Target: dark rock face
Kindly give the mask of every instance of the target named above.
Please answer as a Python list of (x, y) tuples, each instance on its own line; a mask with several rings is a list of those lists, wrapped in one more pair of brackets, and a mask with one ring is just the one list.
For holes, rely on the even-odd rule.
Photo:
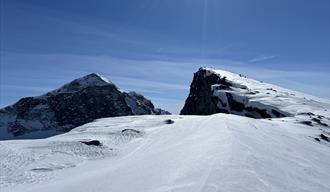
[(75, 127), (86, 123), (94, 120), (98, 118), (130, 115), (134, 115), (130, 108), (126, 103), (125, 99), (120, 91), (115, 88), (117, 87), (111, 85), (99, 87), (100, 86), (93, 87), (89, 87), (85, 89), (74, 94), (67, 94), (65, 93), (56, 95), (47, 99), (50, 107), (54, 113), (55, 119), (58, 123), (59, 126), (63, 126), (68, 125), (71, 127)]
[[(58, 89), (38, 97), (29, 97), (23, 98), (13, 105), (0, 110), (0, 129), (6, 129), (9, 135), (17, 136), (37, 131), (51, 130), (62, 131), (64, 132), (76, 127), (92, 121), (99, 118), (121, 116), (135, 115), (158, 114), (169, 113), (165, 111), (155, 108), (151, 101), (139, 94), (134, 92), (126, 93), (121, 91), (111, 82), (96, 74), (91, 74), (75, 80)], [(1, 135), (0, 139), (4, 139), (5, 135)]]
[(155, 114), (155, 110), (154, 106), (151, 101), (147, 99), (143, 96), (135, 92), (130, 92), (128, 93), (124, 93), (126, 102), (131, 109), (133, 113), (137, 115), (150, 114)]
[(313, 126), (312, 122), (310, 121), (301, 121), (300, 123), (305, 125), (312, 126)]
[(190, 92), (188, 97), (185, 102), (184, 106), (180, 113), (182, 115), (208, 115), (222, 112), (227, 113), (229, 112), (226, 110), (222, 110), (217, 107), (218, 99), (212, 94), (211, 86), (215, 84), (222, 84), (224, 89), (229, 89), (230, 86), (225, 80), (214, 74), (206, 75), (207, 71), (205, 70), (199, 70), (198, 72), (194, 73), (194, 77), (192, 82), (190, 86)]
[(319, 136), (314, 138), (314, 139), (319, 142), (321, 142), (321, 140), (326, 142), (330, 142), (330, 140), (329, 136), (325, 135), (327, 134), (321, 133), (322, 134), (318, 135)]
[(165, 110), (159, 108), (155, 108), (155, 110), (154, 110), (156, 115), (171, 115), (171, 113)]
[(320, 138), (328, 142), (330, 141), (328, 136), (327, 136), (324, 134), (320, 134)]
[(254, 118), (269, 118), (284, 117), (288, 115), (288, 113), (283, 112), (272, 106), (267, 105), (260, 103), (256, 103), (250, 102), (248, 97), (241, 93), (249, 94), (254, 93), (245, 86), (227, 80), (225, 76), (221, 76), (205, 68), (200, 68), (195, 74), (194, 72), (194, 77), (190, 87), (190, 93), (180, 114), (183, 115), (208, 115), (218, 113), (222, 113), (235, 114), (249, 117)]
[(135, 92), (127, 92), (129, 93), (124, 93), (125, 95), (125, 100), (127, 104), (131, 109), (133, 113), (133, 114), (138, 115), (150, 114), (161, 115), (165, 115), (172, 114), (164, 110), (157, 108), (155, 108), (151, 101), (146, 98), (142, 95)]

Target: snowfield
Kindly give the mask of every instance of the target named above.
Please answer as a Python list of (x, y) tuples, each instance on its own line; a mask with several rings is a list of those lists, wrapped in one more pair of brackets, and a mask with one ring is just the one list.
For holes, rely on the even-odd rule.
[[(292, 117), (272, 119), (254, 119), (235, 115), (223, 114), (217, 114), (208, 116), (179, 116), (175, 115), (157, 116), (136, 116), (105, 118), (76, 128), (67, 133), (44, 139), (26, 140), (14, 140), (0, 141), (0, 151), (1, 167), (0, 184), (1, 192), (17, 191), (26, 192), (70, 192), (74, 191), (93, 192), (193, 192), (267, 192), (287, 191), (294, 192), (330, 192), (330, 143), (324, 140), (318, 141), (314, 138), (319, 138), (321, 125), (310, 126), (299, 123)], [(103, 146), (86, 145), (80, 141), (99, 140)], [(171, 124), (166, 123), (167, 118), (175, 122)]]

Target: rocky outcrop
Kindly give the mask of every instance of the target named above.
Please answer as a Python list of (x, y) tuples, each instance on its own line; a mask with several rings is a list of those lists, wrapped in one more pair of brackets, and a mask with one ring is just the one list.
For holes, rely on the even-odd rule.
[(230, 80), (224, 75), (219, 74), (208, 68), (200, 68), (194, 75), (190, 88), (190, 93), (180, 114), (185, 115), (208, 115), (218, 113), (222, 113), (235, 114), (255, 118), (264, 118), (285, 117), (291, 114), (280, 110), (274, 106), (268, 105), (264, 103), (251, 100), (249, 96), (255, 94), (247, 86)]
[(55, 90), (38, 97), (29, 97), (23, 98), (13, 105), (0, 109), (0, 126), (1, 132), (0, 139), (9, 138), (22, 135), (33, 132), (50, 130), (64, 132), (76, 127), (92, 121), (99, 118), (131, 115), (162, 114), (170, 114), (166, 111), (155, 108), (151, 101), (139, 94), (134, 92), (125, 93), (120, 91), (113, 83), (97, 74), (93, 73), (73, 81)]
[(135, 92), (127, 92), (129, 93), (124, 93), (125, 95), (125, 100), (128, 105), (131, 109), (134, 114), (137, 115), (151, 114), (160, 115), (169, 115), (170, 113), (164, 110), (157, 108), (155, 108), (151, 101), (147, 99), (142, 95)]
[(190, 90), (189, 95), (185, 102), (184, 106), (180, 113), (182, 115), (208, 115), (222, 112), (226, 112), (217, 107), (218, 99), (212, 94), (211, 86), (217, 84), (223, 84), (225, 88), (230, 86), (226, 86), (227, 82), (225, 80), (214, 74), (210, 74), (205, 70), (200, 69), (198, 72), (194, 73), (194, 77), (192, 82), (190, 86)]

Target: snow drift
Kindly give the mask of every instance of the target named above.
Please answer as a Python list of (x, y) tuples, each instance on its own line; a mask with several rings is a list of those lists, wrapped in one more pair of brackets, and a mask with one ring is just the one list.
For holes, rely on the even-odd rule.
[[(320, 132), (318, 125), (313, 127), (297, 123), (288, 119), (262, 120), (227, 114), (217, 114), (209, 116), (142, 116), (120, 117), (101, 119), (74, 129), (67, 133), (41, 140), (13, 140), (0, 142), (1, 173), (0, 184), (1, 191), (32, 192), (84, 191), (139, 192), (165, 192), (169, 191), (192, 192), (196, 191), (241, 192), (292, 191), (329, 192), (330, 147), (329, 143), (322, 139), (318, 141), (314, 139), (319, 136)], [(99, 140), (102, 146), (86, 145), (80, 141)], [(171, 124), (165, 123), (169, 119), (175, 122)]]

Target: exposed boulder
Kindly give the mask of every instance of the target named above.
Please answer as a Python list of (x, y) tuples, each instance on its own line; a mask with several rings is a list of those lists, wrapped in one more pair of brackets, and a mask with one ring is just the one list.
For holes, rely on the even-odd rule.
[(164, 123), (169, 124), (173, 124), (175, 122), (171, 119), (168, 119), (164, 121), (166, 122)]
[(89, 141), (79, 141), (82, 143), (87, 145), (100, 146), (103, 144), (98, 140), (91, 140)]
[(133, 129), (123, 129), (121, 132), (121, 133), (123, 136), (134, 137), (138, 137), (143, 135), (143, 133), (141, 131)]

